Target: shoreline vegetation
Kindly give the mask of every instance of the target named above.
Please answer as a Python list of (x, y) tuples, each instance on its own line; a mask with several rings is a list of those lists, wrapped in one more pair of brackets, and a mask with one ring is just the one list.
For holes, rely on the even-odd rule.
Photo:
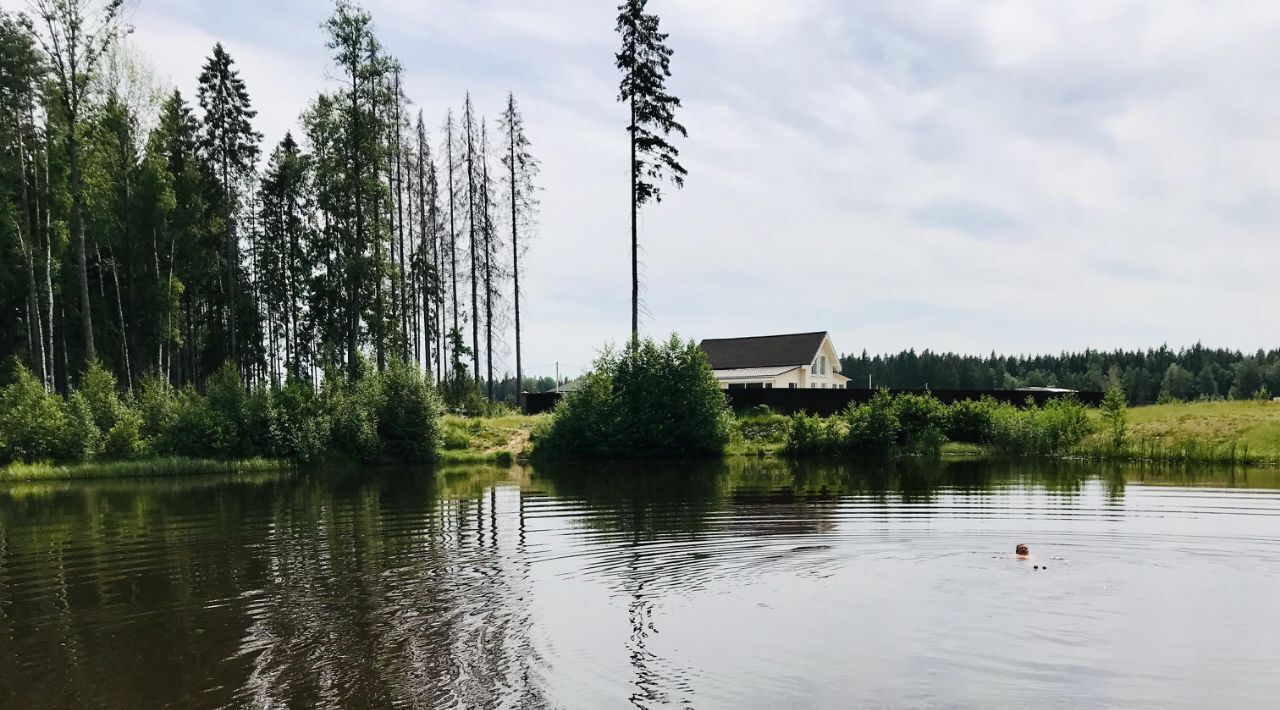
[(892, 395), (882, 389), (869, 401), (828, 417), (776, 414), (763, 407), (731, 413), (701, 350), (675, 336), (667, 341), (633, 340), (620, 350), (606, 350), (594, 368), (551, 414), (528, 416), (492, 410), (481, 417), (446, 413), (440, 392), (411, 365), (392, 362), (383, 373), (369, 368), (354, 382), (337, 373), (317, 390), (308, 382), (292, 381), (277, 387), (246, 387), (230, 365), (219, 370), (202, 393), (147, 377), (133, 392), (121, 392), (111, 372), (94, 364), (67, 398), (48, 391), (26, 367), (16, 362), (0, 397), (0, 481), (196, 475), (324, 468), (344, 465), (487, 464), (506, 466), (518, 461), (564, 459), (658, 459), (735, 457), (881, 459), (963, 457), (1067, 459), (1182, 465), (1280, 466), (1280, 403), (1261, 400), (1176, 402), (1129, 408), (1120, 387), (1112, 387), (1100, 407), (1089, 408), (1069, 397), (1019, 407), (988, 398), (945, 404), (928, 394)]

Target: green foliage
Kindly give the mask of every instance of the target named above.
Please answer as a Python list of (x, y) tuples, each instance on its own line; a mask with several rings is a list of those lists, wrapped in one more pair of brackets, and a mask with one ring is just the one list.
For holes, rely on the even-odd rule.
[(594, 458), (617, 458), (712, 455), (722, 453), (729, 439), (732, 415), (703, 352), (692, 342), (683, 343), (674, 334), (670, 340), (660, 344), (650, 339), (630, 342), (619, 354), (607, 350), (577, 388), (566, 395), (556, 409), (549, 423), (535, 432), (535, 452), (544, 455), (580, 456)]
[(440, 423), (443, 407), (439, 395), (414, 367), (400, 362), (393, 362), (389, 368), (377, 378), (376, 405), (377, 432), (383, 456), (392, 461), (409, 463), (430, 461), (435, 458), (442, 439)]
[(783, 450), (792, 455), (829, 455), (838, 453), (842, 449), (843, 435), (838, 419), (814, 416), (803, 413), (797, 413), (791, 417), (790, 425)]
[(1124, 446), (1126, 435), (1128, 419), (1127, 404), (1123, 393), (1118, 387), (1111, 387), (1107, 391), (1100, 406), (1101, 415), (1108, 434), (1108, 441), (1113, 448), (1119, 449)]
[(116, 423), (126, 408), (119, 397), (115, 376), (103, 366), (100, 361), (94, 360), (89, 365), (83, 376), (78, 391), (83, 394), (91, 410), (95, 424), (103, 432), (109, 431)]
[(1270, 395), (1267, 389), (1262, 365), (1257, 358), (1247, 357), (1236, 364), (1234, 370), (1234, 382), (1229, 393), (1232, 399), (1255, 399), (1260, 389), (1263, 393), (1263, 399), (1269, 399)]
[(66, 425), (62, 432), (62, 443), (57, 460), (69, 462), (83, 462), (93, 460), (102, 450), (102, 435), (94, 420), (93, 413), (86, 396), (80, 392), (74, 392), (62, 404)]
[(947, 407), (944, 428), (944, 433), (949, 440), (978, 444), (990, 444), (994, 431), (993, 419), (995, 410), (1000, 406), (995, 400), (989, 397), (985, 397), (979, 400), (960, 400)]
[(141, 381), (137, 389), (134, 404), (141, 418), (140, 436), (145, 440), (153, 442), (162, 438), (172, 426), (177, 416), (177, 404), (175, 390), (166, 380), (155, 374), (147, 374)]
[(848, 427), (844, 437), (843, 448), (846, 453), (864, 456), (888, 456), (893, 454), (898, 443), (901, 426), (898, 415), (898, 408), (894, 397), (883, 389), (877, 391), (869, 402), (861, 405), (853, 404), (840, 416)]
[(993, 427), (991, 444), (994, 449), (1005, 454), (1024, 456), (1044, 456), (1067, 453), (1093, 431), (1083, 405), (1073, 398), (1059, 398), (1048, 401), (1043, 407), (1038, 407), (1029, 398), (1024, 408), (1020, 409), (1009, 404), (998, 405), (993, 411), (992, 423)]
[(352, 384), (336, 377), (326, 384), (323, 395), (332, 416), (331, 447), (338, 453), (355, 460), (371, 461), (376, 459), (380, 448), (375, 410), (376, 396), (370, 376)]
[[(932, 455), (940, 454), (941, 446), (947, 439), (945, 432), (948, 427), (948, 408), (935, 397), (926, 393), (901, 395), (894, 400), (894, 410), (898, 423), (896, 444), (908, 452)], [(882, 390), (877, 396), (888, 393)]]
[(279, 458), (304, 463), (313, 462), (323, 454), (330, 437), (331, 420), (322, 401), (310, 384), (300, 380), (290, 379), (284, 387), (274, 393), (274, 430), (276, 434), (274, 455)]
[(136, 459), (145, 455), (148, 449), (142, 435), (143, 423), (142, 414), (131, 408), (123, 407), (117, 414), (115, 422), (104, 434), (102, 457), (108, 460), (120, 460), (124, 461)]
[(0, 461), (18, 461), (31, 462), (62, 459), (67, 438), (67, 419), (62, 403), (58, 397), (45, 391), (44, 387), (24, 364), (14, 361), (10, 384), (0, 389)]
[(1057, 398), (1038, 408), (1030, 399), (1023, 409), (986, 398), (976, 401), (964, 400), (946, 406), (930, 395), (902, 395), (895, 397), (881, 389), (865, 404), (854, 404), (838, 415), (826, 418), (799, 414), (792, 417), (784, 450), (793, 455), (835, 454), (864, 457), (887, 457), (897, 455), (938, 456), (946, 442), (953, 441), (987, 447), (1009, 455), (1040, 456), (1065, 453), (1080, 443), (1093, 430), (1083, 406), (1073, 398)]

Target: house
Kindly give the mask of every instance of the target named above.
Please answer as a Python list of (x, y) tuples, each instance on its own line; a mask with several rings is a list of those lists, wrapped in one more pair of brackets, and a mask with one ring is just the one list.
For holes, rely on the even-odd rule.
[(723, 389), (753, 388), (846, 389), (848, 378), (840, 374), (841, 367), (838, 355), (827, 332), (822, 332), (702, 340), (700, 347), (706, 355)]

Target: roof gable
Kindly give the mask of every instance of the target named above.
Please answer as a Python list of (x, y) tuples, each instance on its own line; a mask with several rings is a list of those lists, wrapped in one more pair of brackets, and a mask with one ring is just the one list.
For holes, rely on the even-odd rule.
[(713, 369), (731, 369), (782, 366), (810, 365), (828, 335), (824, 330), (820, 332), (721, 339), (707, 339), (700, 342), (700, 347), (707, 356)]

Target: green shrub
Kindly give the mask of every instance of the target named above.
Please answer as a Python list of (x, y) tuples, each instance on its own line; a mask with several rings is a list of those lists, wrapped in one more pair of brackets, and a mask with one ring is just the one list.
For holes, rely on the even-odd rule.
[(207, 399), (189, 386), (176, 391), (173, 400), (173, 418), (161, 439), (158, 449), (161, 453), (199, 458), (236, 458), (239, 447), (238, 429), (235, 423), (214, 410)]
[(1128, 415), (1127, 410), (1127, 403), (1123, 391), (1117, 386), (1111, 386), (1106, 392), (1100, 406), (1101, 415), (1107, 430), (1109, 445), (1118, 450), (1124, 446), (1126, 437)]
[(141, 435), (151, 448), (155, 449), (158, 441), (164, 437), (174, 422), (177, 415), (176, 392), (169, 382), (156, 374), (149, 374), (143, 377), (135, 394), (134, 405), (141, 418)]
[(894, 398), (894, 413), (898, 423), (896, 444), (905, 452), (935, 455), (940, 453), (942, 443), (947, 439), (945, 432), (947, 425), (948, 412), (947, 407), (931, 394), (905, 394)]
[(944, 432), (949, 440), (984, 445), (990, 443), (993, 435), (993, 412), (999, 405), (989, 397), (985, 397), (980, 400), (963, 400), (954, 402), (947, 407)]
[(116, 377), (95, 359), (89, 365), (82, 378), (78, 391), (82, 393), (90, 409), (96, 426), (102, 432), (109, 432), (115, 425), (118, 419), (122, 417), (126, 408), (118, 395)]
[(1041, 409), (1029, 398), (1025, 407), (1020, 409), (1008, 404), (1001, 404), (993, 410), (993, 427), (992, 444), (995, 449), (1004, 453), (1022, 456), (1041, 456), (1065, 453), (1077, 445), (1092, 432), (1092, 425), (1089, 421), (1083, 405), (1074, 398), (1064, 397), (1050, 400)]
[(839, 420), (835, 418), (826, 418), (799, 413), (791, 417), (783, 450), (792, 455), (826, 455), (838, 453), (843, 449), (843, 435), (839, 428)]
[(869, 402), (861, 405), (853, 404), (841, 415), (848, 427), (844, 439), (844, 448), (847, 453), (865, 456), (888, 456), (893, 454), (898, 441), (900, 426), (895, 398), (886, 390), (882, 389), (877, 391)]
[(63, 403), (66, 426), (62, 431), (63, 439), (59, 454), (56, 458), (61, 461), (72, 462), (90, 461), (102, 451), (102, 435), (94, 420), (93, 413), (86, 396), (78, 391), (72, 393)]
[(331, 423), (322, 405), (321, 399), (309, 383), (291, 378), (285, 385), (274, 393), (274, 424), (276, 435), (274, 456), (302, 463), (312, 462), (321, 457), (328, 443)]
[(759, 417), (770, 417), (774, 414), (771, 408), (766, 404), (755, 404), (742, 413), (744, 417), (750, 417), (754, 418)]
[(15, 362), (10, 384), (0, 389), (0, 462), (13, 461), (31, 462), (61, 459), (67, 438), (66, 432), (67, 424), (63, 403), (58, 396), (45, 391), (44, 387), (23, 364)]
[(376, 390), (376, 409), (377, 431), (383, 456), (390, 461), (407, 463), (426, 462), (435, 458), (441, 442), (440, 420), (443, 406), (438, 394), (415, 367), (401, 362), (393, 362), (387, 370), (377, 377)]
[(252, 455), (253, 441), (250, 430), (246, 425), (246, 410), (250, 402), (250, 396), (246, 391), (236, 367), (229, 362), (223, 364), (209, 379), (206, 390), (206, 395), (209, 423), (213, 431), (218, 434), (217, 449), (212, 453), (215, 458), (237, 458)]
[(650, 339), (630, 342), (619, 354), (607, 350), (596, 363), (594, 371), (583, 378), (580, 386), (566, 395), (553, 414), (550, 423), (535, 432), (535, 454), (607, 458), (656, 457), (684, 455), (713, 455), (722, 453), (729, 440), (732, 415), (703, 352), (692, 341), (684, 343), (676, 335), (661, 345)]
[(143, 417), (139, 412), (127, 407), (121, 407), (116, 414), (114, 424), (104, 435), (102, 457), (108, 460), (132, 460), (144, 456), (148, 449), (142, 435)]
[(366, 377), (359, 382), (351, 383), (340, 377), (327, 378), (323, 394), (324, 407), (331, 413), (330, 446), (335, 452), (352, 459), (370, 462), (377, 458), (380, 447), (375, 410), (376, 398), (371, 377)]
[(247, 393), (242, 402), (241, 417), (237, 423), (240, 434), (238, 438), (238, 457), (244, 458), (255, 457), (289, 458), (282, 453), (284, 448), (281, 417), (277, 406), (275, 390), (268, 386), (257, 386)]
[(775, 414), (762, 415), (757, 414), (739, 418), (736, 423), (742, 441), (750, 443), (765, 443), (785, 440), (788, 434), (791, 422), (790, 418)]

